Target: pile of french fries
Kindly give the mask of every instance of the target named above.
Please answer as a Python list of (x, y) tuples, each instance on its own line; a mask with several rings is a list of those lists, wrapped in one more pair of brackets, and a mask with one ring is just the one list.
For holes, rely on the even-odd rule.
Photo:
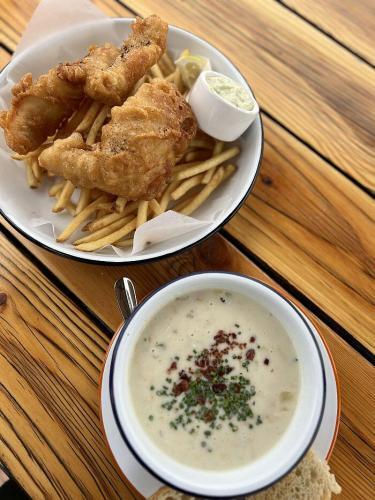
[[(109, 245), (113, 245), (121, 248), (132, 247), (135, 230), (144, 223), (170, 209), (189, 216), (219, 187), (221, 183), (235, 172), (236, 168), (234, 164), (225, 164), (239, 153), (239, 147), (224, 148), (223, 142), (214, 140), (200, 131), (190, 144), (188, 149), (175, 165), (170, 183), (159, 198), (148, 201), (132, 201), (106, 193), (97, 189), (92, 189), (76, 186), (69, 181), (58, 177), (54, 177), (54, 183), (49, 190), (49, 196), (57, 198), (51, 211), (58, 213), (66, 210), (73, 218), (57, 238), (57, 242), (65, 242), (79, 229), (85, 234), (72, 242), (78, 250), (87, 252), (99, 250)], [(42, 169), (38, 162), (38, 158), (42, 150), (50, 146), (55, 139), (67, 137), (76, 131), (82, 134), (87, 144), (91, 145), (100, 140), (102, 126), (110, 119), (110, 107), (90, 100), (86, 99), (68, 121), (50, 138), (36, 150), (25, 155), (13, 154), (13, 159), (25, 161), (28, 185), (32, 188), (37, 188), (50, 174)], [(166, 52), (157, 64), (134, 87), (132, 95), (137, 91), (140, 85), (155, 78), (163, 78), (174, 83), (185, 96), (189, 89), (185, 88), (179, 70)], [(72, 197), (75, 190), (79, 190), (78, 203), (73, 203)]]

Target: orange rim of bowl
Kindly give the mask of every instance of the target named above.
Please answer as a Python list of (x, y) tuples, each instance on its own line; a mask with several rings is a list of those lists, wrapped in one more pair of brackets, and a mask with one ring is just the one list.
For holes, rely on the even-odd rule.
[[(327, 342), (321, 333), (316, 323), (316, 320), (308, 313), (304, 307), (295, 304), (293, 300), (288, 297), (288, 298), (296, 307), (302, 311), (313, 324), (327, 352), (333, 371), (336, 385), (337, 405), (336, 422), (333, 437), (331, 441), (331, 444), (326, 456), (326, 460), (329, 461), (336, 443), (339, 429), (341, 410), (341, 389), (336, 366), (330, 349)], [(107, 446), (115, 463), (117, 469), (125, 483), (134, 492), (142, 498), (144, 497), (127, 477), (118, 464), (116, 458), (111, 449), (104, 427), (102, 407), (102, 384), (105, 365), (110, 351), (113, 344), (117, 338), (120, 331), (123, 325), (120, 325), (108, 345), (103, 361), (99, 379), (99, 387), (100, 413), (99, 411), (101, 430)]]
[(126, 476), (117, 462), (116, 458), (113, 453), (106, 434), (104, 424), (103, 418), (102, 403), (102, 384), (103, 380), (104, 370), (109, 353), (113, 344), (117, 338), (120, 331), (123, 325), (122, 323), (114, 334), (108, 345), (104, 356), (99, 378), (99, 397), (100, 405), (99, 413), (101, 430), (104, 437), (105, 442), (115, 464), (116, 468), (127, 487), (140, 498), (143, 499), (145, 498), (137, 489), (133, 484)]

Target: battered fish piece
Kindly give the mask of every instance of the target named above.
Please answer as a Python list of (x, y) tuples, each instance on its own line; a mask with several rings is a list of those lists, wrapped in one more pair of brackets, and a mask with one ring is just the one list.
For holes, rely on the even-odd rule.
[(87, 56), (81, 61), (63, 64), (58, 67), (58, 76), (72, 83), (79, 83), (83, 85), (84, 93), (95, 100), (112, 106), (122, 104), (135, 84), (160, 58), (166, 48), (168, 25), (157, 16), (153, 15), (145, 19), (137, 18), (132, 27), (132, 33), (117, 52), (114, 60), (109, 60), (107, 65), (97, 65), (96, 47), (91, 48)]
[(11, 108), (8, 112), (4, 111), (0, 112), (0, 125), (4, 130), (6, 141), (10, 148), (20, 154), (25, 154), (37, 148), (45, 141), (47, 137), (53, 134), (64, 119), (70, 116), (82, 100), (83, 94), (81, 87), (62, 80), (57, 76), (56, 69), (52, 69), (45, 75), (40, 76), (37, 81), (33, 82), (31, 73), (25, 74), (22, 78), (12, 89), (13, 96)]
[(173, 84), (162, 80), (154, 80), (149, 84), (143, 84), (135, 95), (131, 97), (120, 107), (113, 108), (110, 122), (103, 127), (101, 142), (91, 147), (87, 146), (79, 133), (75, 133), (67, 139), (57, 140), (52, 146), (41, 153), (39, 159), (40, 165), (55, 174), (60, 175), (78, 185), (89, 188), (99, 188), (104, 191), (133, 200), (150, 200), (159, 196), (170, 179), (172, 170), (178, 156), (184, 153), (190, 141), (195, 135), (197, 128), (196, 120), (189, 105)]
[(25, 154), (38, 148), (49, 136), (53, 135), (62, 122), (76, 110), (86, 94), (96, 100), (110, 105), (121, 104), (137, 81), (156, 63), (165, 50), (168, 25), (155, 15), (144, 20), (138, 19), (132, 26), (133, 33), (120, 49), (111, 44), (106, 44), (102, 47), (91, 47), (87, 56), (81, 62), (61, 64), (33, 82), (31, 73), (26, 74), (12, 90), (14, 95), (9, 112), (0, 112), (0, 126), (4, 128), (6, 141), (9, 147), (18, 153)]

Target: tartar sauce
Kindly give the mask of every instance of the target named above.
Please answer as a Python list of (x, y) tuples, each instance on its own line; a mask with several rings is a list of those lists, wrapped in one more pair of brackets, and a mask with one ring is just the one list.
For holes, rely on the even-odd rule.
[(245, 89), (241, 85), (230, 78), (225, 76), (207, 76), (206, 79), (209, 89), (214, 92), (222, 98), (238, 108), (250, 111), (254, 108), (254, 101)]

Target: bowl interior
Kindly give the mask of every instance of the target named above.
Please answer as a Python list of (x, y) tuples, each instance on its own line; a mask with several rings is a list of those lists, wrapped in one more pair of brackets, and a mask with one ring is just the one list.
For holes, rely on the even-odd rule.
[[(111, 366), (110, 385), (112, 405), (120, 430), (129, 447), (146, 467), (164, 481), (187, 492), (209, 496), (232, 496), (248, 494), (259, 490), (268, 486), (290, 471), (303, 456), (312, 443), (320, 424), (325, 398), (325, 377), (320, 352), (313, 334), (301, 313), (278, 293), (261, 283), (243, 276), (226, 273), (201, 273), (179, 279), (161, 288), (144, 302), (136, 311), (122, 331), (116, 344)], [(204, 288), (218, 288), (241, 293), (265, 307), (279, 320), (288, 333), (300, 362), (300, 394), (295, 411), (290, 424), (285, 433), (271, 450), (254, 462), (242, 467), (226, 471), (203, 471), (178, 463), (163, 452), (151, 441), (138, 420), (132, 404), (130, 390), (127, 390), (129, 377), (129, 368), (133, 350), (139, 335), (151, 317), (176, 296), (203, 289)]]
[[(102, 262), (132, 262), (158, 258), (189, 247), (213, 232), (232, 215), (247, 195), (253, 183), (259, 166), (263, 140), (261, 122), (259, 116), (252, 125), (240, 139), (241, 154), (236, 162), (239, 168), (235, 175), (223, 184), (194, 214), (195, 218), (209, 223), (188, 233), (151, 246), (138, 254), (131, 256), (131, 249), (125, 249), (119, 256), (110, 248), (91, 253), (85, 253), (75, 249), (70, 243), (55, 243), (54, 232), (59, 233), (67, 224), (70, 219), (69, 215), (51, 215), (53, 200), (47, 196), (48, 185), (33, 191), (27, 187), (24, 168), (17, 162), (9, 157), (10, 150), (6, 145), (3, 133), (0, 134), (0, 173), (1, 177), (0, 190), (1, 209), (6, 218), (16, 227), (34, 240), (51, 249), (73, 257)], [(89, 45), (110, 42), (119, 45), (130, 30), (131, 19), (105, 19), (77, 26), (48, 38), (24, 51), (4, 69), (0, 76), (0, 109), (8, 107), (11, 97), (11, 86), (28, 71), (36, 77), (61, 61), (77, 59), (85, 54)], [(246, 85), (246, 81), (226, 57), (205, 41), (184, 30), (171, 26), (169, 29), (168, 48), (175, 57), (185, 48), (189, 48), (192, 53), (200, 54), (210, 58), (213, 68)], [(54, 222), (54, 229), (50, 221)]]

